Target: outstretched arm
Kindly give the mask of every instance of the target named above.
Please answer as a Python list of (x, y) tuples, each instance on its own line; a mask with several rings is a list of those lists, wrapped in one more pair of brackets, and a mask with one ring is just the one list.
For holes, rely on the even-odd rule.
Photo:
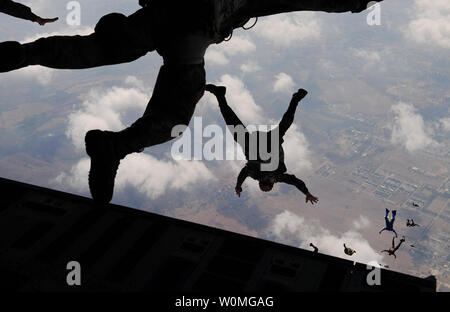
[(19, 18), (39, 23), (40, 25), (44, 25), (47, 23), (56, 21), (58, 18), (47, 19), (39, 17), (32, 12), (30, 8), (22, 4), (9, 0), (0, 0), (0, 12)]
[(240, 195), (242, 191), (242, 185), (245, 180), (248, 176), (248, 172), (247, 167), (244, 167), (240, 172), (237, 179), (237, 183), (235, 189), (236, 193), (240, 198)]
[(282, 174), (278, 180), (280, 182), (286, 183), (287, 184), (294, 185), (299, 190), (306, 195), (307, 194), (309, 193), (308, 188), (307, 188), (305, 183), (300, 179), (298, 179), (295, 175), (287, 174)]
[(301, 180), (294, 176), (296, 175), (283, 174), (282, 176), (285, 180), (281, 182), (284, 182), (288, 184), (294, 185), (295, 187), (306, 195), (306, 203), (309, 201), (313, 204), (318, 202), (318, 198), (312, 195), (309, 191), (305, 183)]
[(278, 182), (282, 182), (288, 184), (293, 185), (299, 190), (306, 195), (306, 202), (310, 201), (312, 205), (313, 204), (318, 202), (318, 198), (309, 193), (308, 189), (305, 184), (301, 179), (299, 179), (293, 175), (287, 174), (283, 174), (278, 178)]

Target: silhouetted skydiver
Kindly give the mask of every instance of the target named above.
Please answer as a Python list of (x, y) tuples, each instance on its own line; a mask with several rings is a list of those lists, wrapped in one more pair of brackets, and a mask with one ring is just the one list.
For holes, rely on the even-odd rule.
[(403, 236), (398, 245), (395, 248), (395, 237), (392, 238), (392, 247), (390, 249), (386, 250), (382, 250), (381, 252), (385, 252), (388, 253), (389, 256), (393, 255), (396, 258), (395, 252), (397, 251), (403, 242), (405, 242), (405, 236)]
[(416, 203), (414, 202), (411, 204), (415, 207), (419, 207), (420, 206)]
[(356, 251), (350, 248), (346, 247), (345, 243), (343, 244), (344, 248), (344, 253), (350, 256), (352, 256), (355, 252), (356, 254)]
[(407, 227), (411, 227), (420, 226), (420, 225), (415, 223), (413, 219), (409, 220), (408, 218), (407, 221), (406, 225)]
[(385, 230), (391, 231), (394, 232), (395, 236), (396, 237), (397, 237), (397, 233), (394, 229), (393, 227), (395, 220), (396, 214), (396, 210), (393, 210), (392, 213), (392, 218), (390, 218), (388, 217), (389, 211), (386, 207), (385, 222), (386, 226), (378, 233), (380, 234)]
[(0, 0), (0, 12), (19, 18), (27, 20), (38, 23), (41, 25), (45, 25), (47, 23), (55, 22), (59, 18), (42, 18), (34, 14), (30, 8), (22, 4), (9, 0)]
[(317, 253), (318, 253), (318, 248), (317, 247), (312, 244), (314, 243), (310, 243), (310, 246), (315, 250), (312, 252)]
[[(218, 101), (220, 110), (227, 125), (230, 129), (236, 142), (240, 144), (247, 160), (246, 164), (239, 174), (237, 180), (235, 191), (239, 197), (242, 191), (242, 185), (245, 180), (249, 176), (259, 182), (260, 189), (265, 192), (272, 190), (274, 184), (278, 182), (286, 183), (294, 186), (306, 195), (306, 202), (310, 201), (312, 205), (319, 200), (309, 192), (304, 182), (293, 175), (286, 174), (287, 170), (284, 162), (283, 137), (293, 122), (296, 109), (298, 104), (307, 94), (306, 90), (300, 89), (293, 95), (288, 109), (285, 113), (277, 128), (268, 131), (266, 136), (267, 140), (267, 152), (272, 152), (270, 149), (273, 135), (279, 135), (278, 144), (277, 148), (279, 148), (278, 157), (278, 163), (274, 170), (266, 171), (262, 169), (262, 164), (271, 162), (269, 160), (263, 161), (260, 156), (260, 131), (249, 132), (234, 112), (227, 103), (225, 95), (226, 91), (226, 87), (209, 84), (204, 88), (215, 95)], [(242, 130), (241, 136), (237, 130)], [(252, 146), (252, 140), (256, 143)], [(254, 149), (254, 153), (252, 155), (252, 149)]]
[(115, 176), (121, 159), (131, 153), (141, 151), (147, 147), (166, 142), (174, 138), (172, 134), (173, 127), (181, 124), (188, 125), (197, 103), (203, 95), (205, 83), (204, 56), (207, 47), (213, 43), (220, 43), (229, 36), (233, 29), (241, 27), (251, 18), (295, 11), (360, 12), (367, 8), (368, 0), (343, 0), (339, 1), (311, 0), (200, 0), (196, 1), (174, 0), (153, 0), (148, 2), (140, 1), (145, 6), (129, 16), (114, 13), (103, 16), (96, 25), (94, 33), (86, 36), (55, 36), (44, 38), (28, 43), (8, 42), (0, 43), (0, 72), (5, 72), (33, 65), (39, 65), (59, 69), (79, 69), (131, 62), (155, 50), (163, 57), (164, 63), (159, 72), (153, 94), (143, 116), (129, 127), (119, 132), (92, 130), (87, 133), (85, 139), (87, 152), (91, 159), (89, 182), (91, 194), (96, 202), (107, 203), (112, 199)]

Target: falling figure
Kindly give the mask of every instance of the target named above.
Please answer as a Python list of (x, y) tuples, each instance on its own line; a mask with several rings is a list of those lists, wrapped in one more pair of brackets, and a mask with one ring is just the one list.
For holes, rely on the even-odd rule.
[(393, 210), (392, 213), (392, 218), (390, 218), (388, 217), (389, 213), (389, 211), (386, 207), (385, 221), (385, 225), (387, 225), (378, 233), (380, 234), (385, 230), (386, 230), (394, 232), (395, 236), (396, 237), (397, 237), (397, 233), (393, 227), (395, 220), (396, 214), (396, 210)]
[(407, 221), (406, 225), (407, 227), (411, 227), (420, 226), (420, 225), (415, 223), (413, 219), (409, 220), (408, 218)]
[(382, 250), (381, 252), (385, 252), (388, 253), (389, 256), (393, 255), (395, 258), (396, 260), (396, 256), (395, 253), (400, 247), (403, 242), (405, 242), (405, 237), (404, 235), (397, 246), (395, 246), (395, 237), (392, 238), (392, 247), (390, 249), (386, 250)]
[(356, 251), (350, 248), (346, 247), (345, 243), (343, 244), (344, 248), (344, 253), (350, 256), (352, 256), (355, 252), (356, 254)]
[(331, 13), (358, 12), (365, 10), (372, 1), (366, 0), (200, 0), (193, 1), (179, 0), (158, 0), (144, 1), (140, 1), (142, 8), (128, 16), (117, 13), (107, 14), (100, 19), (92, 34), (84, 36), (51, 36), (23, 44), (13, 41), (0, 43), (0, 72), (15, 70), (32, 65), (38, 65), (59, 69), (80, 69), (131, 62), (155, 50), (162, 56), (163, 60), (153, 91), (152, 96), (142, 117), (127, 128), (117, 132), (96, 129), (87, 132), (85, 137), (86, 151), (91, 161), (89, 175), (89, 186), (92, 197), (98, 204), (106, 204), (112, 199), (116, 174), (121, 160), (131, 153), (143, 151), (144, 148), (167, 142), (173, 139), (172, 131), (175, 126), (188, 125), (193, 115), (196, 105), (203, 95), (205, 86), (205, 72), (204, 55), (209, 45), (221, 43), (232, 34), (233, 29), (242, 27), (252, 18), (297, 11), (322, 11)]
[(312, 252), (317, 253), (318, 253), (318, 248), (312, 243), (308, 244), (315, 250)]
[[(309, 192), (304, 182), (292, 175), (286, 173), (287, 169), (284, 162), (284, 152), (282, 147), (283, 137), (293, 122), (296, 109), (298, 104), (307, 94), (306, 90), (300, 89), (293, 95), (288, 109), (277, 127), (266, 133), (265, 138), (267, 143), (267, 147), (271, 147), (275, 135), (278, 135), (278, 146), (274, 147), (278, 149), (278, 162), (274, 170), (268, 171), (262, 170), (262, 164), (271, 160), (262, 161), (260, 156), (261, 134), (257, 131), (250, 133), (227, 103), (225, 96), (226, 88), (222, 86), (219, 87), (208, 83), (206, 90), (214, 94), (218, 101), (220, 110), (224, 119), (233, 134), (234, 140), (241, 145), (248, 163), (239, 173), (235, 190), (239, 197), (242, 191), (242, 184), (248, 176), (258, 181), (260, 189), (265, 192), (271, 191), (275, 183), (280, 182), (290, 184), (295, 186), (306, 195), (306, 202), (310, 201), (312, 205), (319, 200)], [(251, 159), (252, 151), (255, 158)], [(255, 142), (252, 147), (252, 141)]]

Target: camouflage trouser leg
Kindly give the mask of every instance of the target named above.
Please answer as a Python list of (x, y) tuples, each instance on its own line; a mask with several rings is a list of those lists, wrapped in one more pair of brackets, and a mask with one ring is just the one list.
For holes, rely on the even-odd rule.
[(95, 32), (86, 36), (55, 36), (39, 39), (33, 42), (24, 44), (26, 55), (26, 59), (27, 65), (40, 65), (52, 68), (63, 69), (79, 69), (130, 62), (137, 59), (150, 51), (154, 50), (152, 35), (144, 15), (144, 8), (129, 17), (116, 13), (106, 15), (100, 19), (95, 28)]
[[(163, 65), (160, 70), (154, 89), (152, 96), (143, 116), (129, 127), (119, 132), (114, 135), (116, 150), (121, 159), (131, 153), (138, 152), (147, 147), (164, 143), (173, 139), (172, 134), (172, 130), (175, 126), (182, 125), (188, 125), (193, 115), (196, 105), (203, 95), (205, 83), (205, 75), (204, 64), (178, 65)], [(180, 133), (175, 134), (177, 137)]]

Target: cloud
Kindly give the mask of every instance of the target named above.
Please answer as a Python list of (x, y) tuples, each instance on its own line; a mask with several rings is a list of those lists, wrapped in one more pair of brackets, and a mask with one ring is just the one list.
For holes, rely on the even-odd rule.
[(253, 52), (257, 49), (254, 43), (247, 37), (241, 36), (236, 36), (238, 35), (231, 37), (233, 38), (229, 41), (223, 42), (220, 44), (220, 50), (230, 56), (246, 54)]
[(395, 115), (393, 123), (391, 126), (392, 130), (391, 142), (396, 145), (402, 145), (410, 152), (426, 149), (425, 148), (436, 143), (431, 137), (431, 128), (426, 126), (421, 115), (417, 113), (415, 108), (412, 104), (408, 104), (400, 102), (399, 104), (393, 105), (391, 109)]
[(415, 3), (416, 18), (409, 23), (408, 28), (405, 34), (409, 38), (419, 43), (431, 44), (437, 46), (448, 49), (450, 48), (450, 2), (447, 0), (436, 0), (432, 1), (424, 0), (416, 0)]
[(288, 92), (292, 92), (295, 86), (295, 84), (292, 78), (292, 77), (285, 73), (280, 73), (275, 76), (275, 81), (273, 87), (273, 91), (276, 92), (280, 92), (284, 93)]
[(257, 25), (255, 27), (255, 32), (257, 36), (270, 40), (274, 44), (285, 47), (300, 43), (306, 40), (316, 39), (320, 37), (321, 31), (320, 21), (314, 12), (302, 12), (300, 13), (280, 14), (261, 18)]
[(258, 64), (257, 62), (253, 61), (249, 61), (243, 64), (242, 64), (240, 68), (242, 72), (246, 73), (250, 73), (255, 72), (261, 70), (261, 68)]
[(370, 224), (370, 223), (369, 219), (361, 215), (359, 219), (354, 221), (353, 224), (355, 228), (359, 230), (362, 229), (366, 229)]
[(255, 51), (256, 47), (254, 43), (248, 38), (243, 36), (233, 36), (233, 38), (229, 41), (221, 43), (220, 46), (211, 46), (207, 51), (205, 55), (205, 60), (208, 65), (212, 65), (223, 66), (229, 64), (230, 61), (228, 57), (235, 56), (240, 56), (248, 54)]
[(143, 90), (143, 83), (134, 77), (128, 77), (125, 82), (126, 86), (119, 87), (115, 86), (105, 90), (97, 89), (91, 90), (81, 105), (81, 109), (71, 113), (68, 117), (69, 121), (66, 134), (72, 141), (78, 151), (84, 151), (84, 137), (87, 131), (94, 129), (110, 130), (115, 131), (122, 130), (125, 126), (122, 121), (127, 110), (134, 109), (143, 112), (150, 96), (148, 90)]
[(439, 120), (442, 126), (445, 131), (450, 131), (450, 118), (443, 118)]
[[(202, 162), (181, 160), (177, 161), (169, 160), (160, 160), (150, 155), (143, 153), (133, 153), (122, 160), (117, 174), (115, 186), (116, 193), (122, 191), (127, 187), (132, 187), (150, 199), (155, 199), (170, 190), (180, 190), (187, 191), (208, 181), (215, 180), (214, 176)], [(91, 129), (97, 128), (116, 131), (125, 128), (123, 121), (125, 113), (129, 110), (138, 110), (140, 115), (148, 101), (150, 91), (146, 89), (142, 81), (133, 76), (126, 77), (124, 86), (114, 86), (105, 90), (95, 89), (91, 90), (81, 105), (81, 109), (70, 114), (66, 134), (72, 141), (77, 151), (84, 152), (84, 137), (86, 132)], [(81, 192), (88, 192), (88, 174), (90, 163), (89, 158), (82, 158), (67, 172), (62, 172), (55, 178), (54, 182), (65, 187)]]
[(150, 155), (142, 153), (130, 155), (123, 161), (117, 175), (117, 179), (116, 183), (118, 191), (122, 190), (129, 185), (153, 200), (162, 195), (167, 191), (174, 190), (179, 190), (188, 191), (207, 183), (216, 180), (214, 176), (205, 165), (203, 162), (182, 160), (176, 161), (167, 161), (159, 160)]
[(81, 193), (86, 193), (89, 191), (88, 182), (88, 175), (90, 163), (90, 158), (82, 158), (70, 169), (69, 173), (61, 172), (53, 181), (53, 183), (59, 186), (62, 186)]
[(312, 168), (311, 155), (308, 142), (305, 136), (299, 129), (297, 125), (293, 124), (286, 133), (284, 139), (283, 148), (285, 152), (285, 162), (289, 172), (297, 173), (301, 173), (309, 170)]
[(362, 49), (354, 49), (353, 51), (353, 55), (362, 60), (366, 63), (372, 64), (374, 63), (378, 63), (382, 60), (381, 59), (379, 52), (375, 51), (366, 50)]
[[(135, 153), (128, 156), (122, 161), (118, 171), (115, 183), (115, 194), (122, 192), (128, 187), (132, 187), (142, 194), (151, 199), (156, 199), (168, 191), (177, 190), (188, 191), (204, 183), (216, 180), (214, 176), (202, 162), (181, 160), (179, 161), (167, 161), (159, 160), (150, 155), (142, 153)], [(56, 177), (54, 182), (79, 192), (88, 192), (88, 175), (90, 163), (90, 158), (81, 158), (71, 169), (69, 173), (61, 173)]]
[[(370, 246), (369, 242), (362, 237), (360, 233), (353, 231), (348, 231), (339, 236), (331, 233), (330, 231), (316, 224), (317, 221), (307, 220), (290, 211), (284, 211), (276, 216), (268, 229), (269, 237), (273, 238), (281, 243), (283, 243), (306, 249), (311, 249), (308, 244), (312, 243), (319, 248), (319, 252), (342, 258), (346, 258), (363, 263), (368, 263), (372, 261), (382, 262), (383, 256)], [(344, 243), (349, 247), (356, 250), (356, 254), (351, 257), (344, 254)]]
[(42, 86), (47, 86), (52, 82), (57, 71), (53, 69), (40, 66), (27, 66), (29, 67), (22, 68), (18, 70), (12, 71), (4, 74), (0, 77), (1, 81), (8, 82), (13, 82), (22, 83), (33, 82), (37, 83)]
[[(219, 81), (214, 83), (217, 85), (227, 86), (226, 98), (228, 103), (245, 125), (253, 125), (261, 123), (265, 121), (261, 107), (255, 103), (254, 99), (250, 92), (246, 87), (243, 81), (237, 77), (228, 74), (226, 75), (222, 75)], [(208, 108), (218, 109), (217, 98), (206, 91), (201, 106), (197, 112), (204, 112)]]
[(215, 65), (222, 66), (226, 65), (230, 62), (229, 60), (222, 51), (215, 49), (209, 48), (205, 54), (205, 60), (206, 64), (211, 65)]

